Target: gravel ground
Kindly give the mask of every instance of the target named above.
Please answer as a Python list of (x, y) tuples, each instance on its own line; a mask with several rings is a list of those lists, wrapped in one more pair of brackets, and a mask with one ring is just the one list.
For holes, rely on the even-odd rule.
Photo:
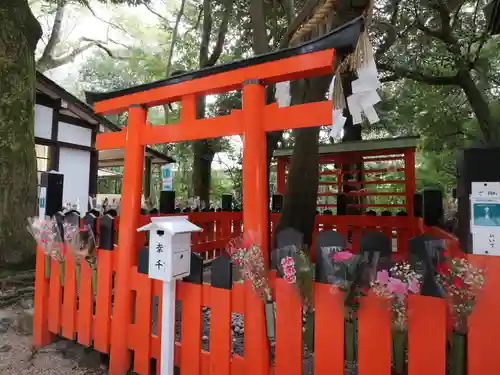
[[(0, 375), (15, 375), (19, 374), (42, 375), (107, 375), (107, 367), (102, 361), (100, 354), (84, 347), (67, 340), (59, 340), (46, 347), (36, 351), (31, 348), (32, 337), (26, 333), (26, 323), (23, 317), (23, 311), (32, 307), (32, 301), (23, 301), (20, 306), (6, 309), (0, 309)], [(232, 353), (244, 356), (244, 315), (232, 313)], [(201, 335), (202, 349), (209, 351), (210, 347), (209, 335), (210, 329), (210, 308), (204, 307), (202, 313), (202, 330)], [(314, 354), (304, 346), (303, 361), (303, 375), (310, 375), (314, 374)], [(176, 307), (176, 341), (180, 341), (181, 331), (181, 303), (178, 302)], [(158, 313), (156, 305), (158, 301), (153, 301), (153, 319), (152, 330), (155, 334)], [(356, 366), (345, 364), (345, 375), (357, 375)], [(204, 271), (204, 282), (210, 282), (210, 267)], [(274, 342), (271, 342), (271, 359), (274, 363)]]
[(15, 309), (5, 309), (0, 311), (0, 375), (19, 375), (23, 374), (32, 375), (102, 375), (106, 374), (105, 367), (101, 364), (99, 355), (69, 341), (65, 340), (58, 341), (44, 348), (37, 351), (33, 350), (31, 345), (32, 341), (32, 337), (23, 333), (19, 323), (20, 311)]

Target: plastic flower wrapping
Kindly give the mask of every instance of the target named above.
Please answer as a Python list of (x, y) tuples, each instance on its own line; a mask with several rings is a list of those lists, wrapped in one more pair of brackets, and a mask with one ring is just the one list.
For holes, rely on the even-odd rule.
[(365, 253), (364, 255), (355, 254), (342, 248), (338, 248), (338, 251), (333, 251), (329, 248), (322, 248), (322, 255), (328, 282), (332, 285), (332, 293), (344, 292), (344, 297), (343, 301), (347, 320), (353, 320), (355, 314), (359, 307), (359, 297), (366, 295), (368, 285), (365, 284), (366, 274), (369, 270), (367, 266), (368, 258)]
[(61, 284), (64, 285), (64, 263), (65, 249), (59, 225), (55, 219), (35, 217), (31, 217), (27, 219), (28, 221), (27, 230), (35, 240), (46, 256), (45, 259), (45, 277), (49, 279), (50, 273), (50, 258), (60, 262), (60, 270)]
[(239, 237), (231, 240), (227, 245), (226, 250), (230, 257), (233, 263), (239, 267), (245, 280), (249, 281), (254, 291), (264, 302), (268, 302), (272, 301), (272, 295), (270, 287), (264, 258), (260, 246), (251, 240), (252, 236), (249, 236), (245, 239)]
[(390, 307), (392, 314), (392, 322), (394, 327), (401, 331), (407, 330), (407, 298), (409, 294), (418, 294), (420, 291), (421, 279), (420, 275), (415, 272), (407, 262), (396, 263), (390, 270), (382, 270), (377, 272), (376, 279), (371, 282), (371, 291), (377, 296), (387, 299), (390, 303)]
[(455, 331), (459, 333), (466, 333), (468, 317), (473, 313), (477, 298), (485, 283), (485, 269), (474, 265), (464, 258), (453, 258), (449, 257), (448, 251), (445, 250), (444, 257), (437, 267), (437, 278), (438, 282), (444, 289), (447, 302), (454, 324)]
[(58, 224), (55, 219), (44, 219), (37, 217), (28, 218), (28, 224), (27, 229), (37, 243), (38, 246), (42, 249), (45, 254), (59, 261), (64, 260), (64, 253), (61, 235)]
[(269, 342), (275, 339), (275, 306), (272, 297), (272, 292), (269, 283), (266, 264), (260, 246), (251, 240), (255, 237), (250, 234), (243, 238), (235, 238), (228, 243), (226, 250), (231, 258), (232, 262), (240, 268), (243, 278), (251, 284), (252, 288), (257, 295), (264, 303), (264, 309), (266, 324), (266, 331)]
[(306, 311), (312, 309), (313, 305), (313, 269), (307, 253), (305, 249), (299, 248), (294, 245), (289, 245), (275, 250), (278, 261), (278, 269), (281, 275), (286, 282), (292, 284), (296, 287), (303, 302), (304, 308)]
[(82, 260), (86, 261), (92, 272), (92, 288), (95, 294), (96, 286), (96, 281), (97, 273), (96, 269), (97, 261), (97, 248), (94, 234), (91, 227), (86, 225), (81, 229), (76, 223), (66, 222), (63, 225), (64, 239), (69, 248), (71, 254), (75, 260), (76, 266), (76, 271), (77, 285), (79, 285), (80, 275), (80, 265)]
[(392, 317), (391, 321), (393, 329), (391, 337), (392, 339), (392, 356), (394, 368), (396, 374), (404, 374), (406, 365), (407, 332), (408, 312), (408, 302), (407, 298), (409, 294), (416, 294), (420, 293), (421, 277), (407, 262), (397, 263), (388, 270), (382, 270), (378, 271), (375, 279), (371, 283), (371, 290), (376, 296), (380, 297), (389, 302), (389, 307)]

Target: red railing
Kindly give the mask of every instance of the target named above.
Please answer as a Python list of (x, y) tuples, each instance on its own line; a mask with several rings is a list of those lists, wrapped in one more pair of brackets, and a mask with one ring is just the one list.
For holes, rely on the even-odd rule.
[[(392, 239), (394, 256), (395, 260), (400, 260), (406, 258), (408, 253), (408, 240), (422, 231), (418, 226), (419, 222), (414, 218), (406, 216), (370, 216), (348, 215), (344, 216), (328, 215), (317, 215), (315, 221), (315, 228), (314, 233), (332, 229), (337, 231), (349, 239), (347, 246), (354, 252), (359, 252), (359, 240), (363, 232), (376, 230), (382, 232)], [(211, 260), (218, 256), (229, 240), (242, 234), (243, 229), (242, 212), (203, 212), (195, 213), (177, 214), (188, 216), (190, 221), (203, 228), (203, 232), (192, 235), (192, 250), (201, 254), (205, 260)], [(279, 214), (272, 213), (271, 218), (271, 236), (274, 236), (274, 230), (279, 220)], [(144, 225), (149, 222), (151, 215), (141, 215), (140, 225)], [(145, 240), (145, 234), (141, 233), (139, 237), (138, 248), (144, 246)], [(115, 228), (118, 233), (119, 227), (119, 218), (117, 216)], [(314, 252), (311, 253), (314, 261)]]

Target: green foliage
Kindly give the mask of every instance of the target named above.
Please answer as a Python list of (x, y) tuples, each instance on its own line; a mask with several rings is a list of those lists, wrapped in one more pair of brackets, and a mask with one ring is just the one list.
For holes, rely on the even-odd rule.
[[(453, 76), (461, 65), (473, 61), (472, 73), (474, 80), (489, 102), (495, 118), (500, 116), (499, 84), (500, 80), (500, 39), (489, 37), (483, 33), (485, 20), (480, 10), (483, 0), (478, 3), (467, 0), (452, 15), (453, 35), (460, 46), (461, 59), (438, 37), (431, 35), (419, 26), (419, 20), (426, 20), (425, 25), (433, 30), (442, 26), (435, 3), (405, 0), (399, 2), (399, 9), (393, 22), (393, 1), (379, 0), (376, 4), (375, 19), (392, 22), (399, 37), (390, 49), (377, 56), (382, 72), (388, 65), (404, 69), (396, 74), (408, 78), (385, 83), (380, 91), (383, 101), (377, 106), (382, 122), (364, 128), (363, 138), (376, 138), (392, 136), (419, 135), (421, 139), (417, 160), (417, 188), (436, 183), (448, 191), (455, 183), (455, 152), (482, 136), (476, 117), (463, 90), (456, 85), (433, 84), (432, 78)], [(123, 88), (167, 77), (165, 69), (175, 16), (174, 7), (162, 13), (170, 22), (159, 21), (157, 26), (144, 26), (140, 19), (132, 17), (125, 18), (117, 14), (112, 20), (130, 33), (132, 42), (130, 48), (118, 48), (120, 59), (112, 59), (104, 53), (96, 52), (85, 63), (80, 73), (82, 88), (103, 91)], [(172, 70), (195, 70), (199, 62), (199, 45), (201, 24), (198, 20), (201, 2), (197, 0), (188, 0), (180, 30), (180, 40), (175, 47)], [(223, 53), (218, 62), (222, 63), (248, 57), (252, 54), (249, 10), (249, 0), (236, 0)], [(189, 196), (192, 155), (188, 144), (153, 146), (161, 151), (170, 153), (180, 164), (174, 183), (176, 190), (183, 196)], [(276, 48), (287, 23), (283, 6), (278, 2), (265, 2), (266, 19), (270, 48)], [(229, 113), (231, 109), (241, 108), (241, 92), (234, 92), (213, 97), (207, 101), (207, 117)], [(234, 159), (225, 171), (235, 191), (241, 189), (241, 160), (237, 150), (231, 149), (230, 142), (224, 142), (219, 150), (232, 153)], [(215, 41), (223, 8), (218, 0), (212, 4), (214, 23), (210, 40)], [(163, 108), (155, 108), (150, 111), (149, 121), (155, 124), (165, 123)], [(373, 27), (374, 46), (377, 50), (383, 44), (385, 36), (378, 27)], [(295, 141), (292, 132), (285, 132), (279, 147), (293, 147)], [(216, 182), (218, 173), (214, 173), (213, 191), (222, 191), (226, 185), (225, 181)], [(169, 123), (178, 122), (178, 107), (174, 106), (173, 111), (169, 113)], [(319, 142), (326, 143), (332, 142), (324, 131)], [(388, 203), (388, 197), (376, 197), (377, 203)], [(300, 10), (305, 1), (295, 1), (296, 11)], [(387, 70), (387, 76), (395, 75)], [(380, 192), (388, 188), (379, 187)]]

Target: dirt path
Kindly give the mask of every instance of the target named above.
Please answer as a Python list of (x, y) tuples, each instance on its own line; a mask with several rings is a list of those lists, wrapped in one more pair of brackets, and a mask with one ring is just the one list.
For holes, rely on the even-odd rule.
[(25, 302), (24, 305), (11, 308), (0, 309), (0, 375), (19, 375), (23, 374), (36, 375), (103, 375), (107, 373), (106, 366), (102, 364), (99, 354), (66, 340), (60, 340), (40, 350), (32, 350), (32, 338), (30, 334), (31, 325), (26, 316), (26, 310), (30, 309)]

